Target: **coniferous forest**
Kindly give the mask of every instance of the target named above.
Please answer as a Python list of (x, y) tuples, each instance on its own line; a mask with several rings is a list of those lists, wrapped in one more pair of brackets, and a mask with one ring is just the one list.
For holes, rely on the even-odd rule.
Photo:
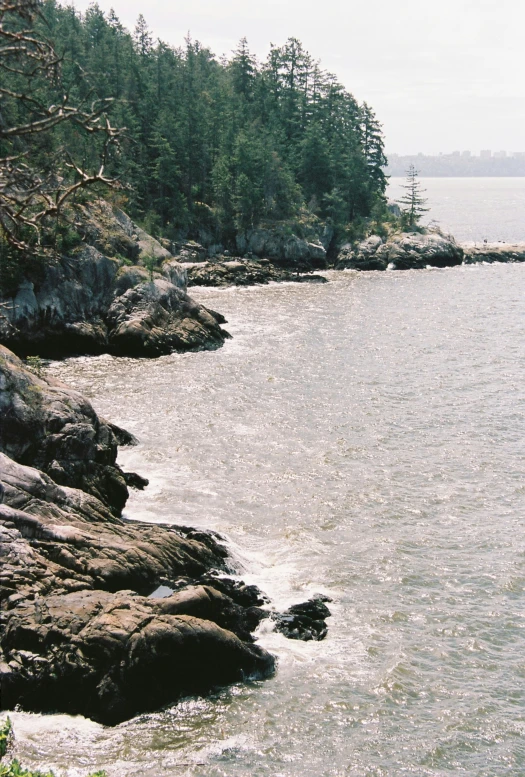
[[(105, 149), (105, 175), (122, 183), (118, 202), (152, 234), (171, 238), (205, 228), (227, 239), (240, 230), (262, 224), (296, 219), (302, 214), (320, 217), (341, 229), (383, 209), (385, 187), (383, 139), (380, 125), (367, 103), (361, 104), (292, 37), (281, 46), (271, 45), (266, 61), (257, 62), (244, 38), (228, 59), (218, 59), (210, 50), (188, 37), (178, 49), (155, 39), (141, 15), (132, 33), (124, 28), (113, 12), (106, 14), (94, 3), (83, 15), (52, 0), (44, 0), (35, 22), (38, 38), (49, 41), (60, 60), (54, 70), (30, 73), (30, 92), (40, 105), (66, 104), (93, 111), (100, 104), (112, 127), (121, 128), (118, 141)], [(52, 159), (59, 177), (74, 180), (75, 169), (97, 169), (103, 141), (85, 122), (59, 121), (45, 133), (3, 137), (1, 155), (21, 154), (44, 167)], [(3, 95), (3, 124), (23, 124), (33, 109), (32, 103)], [(28, 87), (28, 73), (5, 73), (15, 96)]]

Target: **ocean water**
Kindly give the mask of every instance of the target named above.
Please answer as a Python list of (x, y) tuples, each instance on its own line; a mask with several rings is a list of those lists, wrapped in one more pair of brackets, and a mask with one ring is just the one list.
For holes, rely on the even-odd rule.
[[(525, 178), (444, 178), (439, 178), (420, 178), (422, 196), (426, 198), (430, 211), (422, 219), (423, 223), (437, 223), (446, 233), (451, 233), (460, 241), (480, 243), (484, 241), (525, 242)], [(387, 195), (394, 201), (404, 195), (403, 185), (406, 179), (391, 177)]]
[(525, 775), (525, 265), (475, 265), (448, 269), (382, 273), (332, 272), (326, 285), (284, 284), (264, 287), (191, 290), (199, 301), (225, 314), (233, 339), (217, 352), (167, 356), (154, 361), (101, 357), (72, 359), (51, 365), (50, 371), (89, 396), (99, 413), (137, 435), (141, 445), (121, 452), (121, 465), (151, 479), (145, 492), (134, 492), (125, 511), (133, 519), (193, 524), (225, 533), (241, 577), (265, 589), (279, 609), (321, 591), (333, 598), (328, 637), (320, 643), (293, 642), (263, 627), (259, 642), (278, 656), (278, 671), (272, 679), (226, 689), (207, 699), (194, 699), (108, 729), (81, 718), (13, 713), (22, 763), (48, 767), (70, 777), (105, 767), (109, 777), (193, 775), (200, 777), (387, 777), (460, 775), (494, 777)]

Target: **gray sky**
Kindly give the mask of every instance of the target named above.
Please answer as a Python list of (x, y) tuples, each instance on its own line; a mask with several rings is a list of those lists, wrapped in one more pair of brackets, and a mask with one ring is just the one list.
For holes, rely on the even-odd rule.
[[(247, 36), (251, 50), (261, 59), (266, 57), (270, 41), (278, 45), (293, 35), (361, 101), (366, 100), (373, 108), (384, 127), (387, 151), (401, 153), (432, 152), (470, 149), (477, 154), (481, 148), (525, 152), (525, 3), (521, 0), (442, 0), (430, 3), (423, 0), (361, 0), (360, 4), (339, 0), (193, 0), (173, 4), (157, 0), (98, 0), (104, 12), (113, 7), (124, 25), (133, 30), (138, 14), (143, 13), (154, 35), (173, 45), (181, 45), (188, 31), (217, 55), (231, 52), (241, 37)], [(89, 6), (88, 0), (75, 0), (74, 4), (80, 12)]]

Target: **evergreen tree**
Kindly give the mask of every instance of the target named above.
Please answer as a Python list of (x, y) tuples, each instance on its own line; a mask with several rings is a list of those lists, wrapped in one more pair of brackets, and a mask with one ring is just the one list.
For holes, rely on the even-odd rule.
[(402, 207), (402, 213), (407, 227), (412, 228), (416, 227), (424, 213), (428, 212), (429, 208), (424, 207), (427, 202), (426, 198), (422, 197), (424, 191), (418, 178), (418, 172), (414, 165), (410, 165), (406, 177), (406, 182), (403, 187), (406, 193), (397, 201)]
[[(83, 15), (52, 0), (30, 0), (44, 12), (39, 32), (52, 38), (61, 63), (54, 76), (32, 79), (43, 103), (58, 105), (62, 95), (87, 106), (104, 99), (110, 124), (127, 128), (119, 153), (107, 153), (106, 170), (129, 186), (127, 208), (137, 220), (158, 218), (158, 232), (175, 236), (178, 230), (196, 237), (205, 217), (207, 229), (219, 229), (232, 238), (236, 230), (266, 221), (288, 219), (306, 206), (343, 229), (351, 220), (370, 216), (373, 208), (384, 200), (385, 189), (383, 135), (379, 124), (368, 104), (360, 105), (332, 74), (325, 72), (294, 37), (279, 46), (272, 45), (266, 62), (259, 64), (242, 38), (229, 60), (219, 62), (208, 49), (188, 37), (179, 49), (154, 39), (142, 14), (131, 33), (124, 28), (112, 10), (107, 15), (95, 4)], [(63, 148), (73, 155), (80, 167), (93, 165), (104, 145), (74, 123), (56, 126), (43, 144), (35, 136), (28, 145), (32, 160), (50, 158), (50, 150)], [(7, 97), (2, 101), (2, 121), (15, 121), (23, 110)], [(23, 143), (3, 143), (5, 155)], [(6, 74), (6, 84), (15, 84), (17, 76)]]

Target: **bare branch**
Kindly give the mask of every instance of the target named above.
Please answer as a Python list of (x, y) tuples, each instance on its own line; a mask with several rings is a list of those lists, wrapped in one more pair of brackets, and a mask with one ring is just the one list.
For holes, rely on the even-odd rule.
[[(76, 106), (71, 104), (69, 91), (53, 102), (44, 103), (37, 83), (58, 84), (63, 60), (56, 52), (52, 43), (40, 36), (35, 30), (35, 20), (43, 21), (41, 0), (0, 0), (0, 98), (17, 107), (13, 114), (23, 117), (16, 123), (7, 124), (0, 114), (0, 138), (3, 142), (5, 156), (0, 159), (0, 233), (13, 247), (28, 251), (40, 250), (42, 225), (50, 218), (58, 216), (65, 203), (78, 191), (98, 184), (119, 188), (118, 182), (105, 174), (111, 150), (117, 146), (121, 131), (112, 126), (107, 113), (113, 99), (95, 99), (92, 89)], [(101, 136), (103, 141), (98, 157), (97, 170), (88, 171), (68, 152), (61, 148), (37, 166), (33, 149), (37, 137), (54, 138), (55, 129), (64, 124), (75, 126), (88, 136)]]

